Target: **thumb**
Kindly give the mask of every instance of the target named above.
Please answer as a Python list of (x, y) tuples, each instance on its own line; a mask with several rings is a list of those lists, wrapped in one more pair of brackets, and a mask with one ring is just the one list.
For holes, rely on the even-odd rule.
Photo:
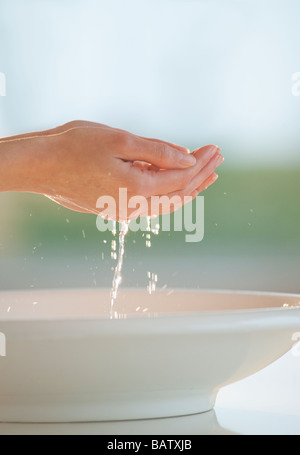
[(162, 169), (180, 169), (190, 167), (196, 164), (196, 159), (193, 155), (188, 153), (188, 150), (181, 147), (175, 148), (175, 146), (161, 141), (150, 140), (143, 138), (136, 137), (134, 141), (126, 149), (125, 154), (130, 161), (143, 161)]

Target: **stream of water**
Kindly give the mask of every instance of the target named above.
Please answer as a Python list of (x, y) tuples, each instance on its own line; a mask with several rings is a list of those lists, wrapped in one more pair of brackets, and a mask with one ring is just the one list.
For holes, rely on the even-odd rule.
[(112, 320), (114, 313), (114, 309), (113, 309), (116, 298), (118, 293), (119, 287), (122, 281), (122, 270), (123, 262), (125, 247), (125, 237), (128, 232), (130, 221), (124, 221), (120, 223), (119, 240), (119, 246), (117, 264), (115, 268), (113, 280), (112, 285), (111, 296), (110, 317)]
[[(124, 221), (120, 223), (119, 234), (118, 239), (119, 237), (118, 256), (116, 251), (117, 247), (116, 244), (116, 240), (112, 240), (112, 246), (111, 257), (117, 260), (112, 283), (110, 306), (110, 318), (112, 319), (118, 315), (115, 315), (114, 306), (122, 280), (122, 270), (124, 257), (125, 247), (125, 238), (129, 230), (130, 221)], [(150, 217), (147, 217), (146, 236), (146, 247), (149, 248), (151, 247), (151, 232), (156, 235), (158, 235), (160, 226), (157, 222), (154, 227), (151, 227), (151, 221)], [(156, 284), (158, 279), (157, 274), (147, 271), (148, 281), (147, 290), (150, 295), (156, 290)], [(114, 237), (116, 234), (116, 226), (114, 226), (113, 233)]]

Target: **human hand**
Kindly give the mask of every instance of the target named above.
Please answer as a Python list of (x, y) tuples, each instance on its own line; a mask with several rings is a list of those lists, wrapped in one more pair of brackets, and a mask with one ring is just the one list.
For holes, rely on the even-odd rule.
[[(60, 204), (70, 209), (82, 212), (100, 214), (96, 204), (99, 197), (104, 195), (114, 198), (118, 207), (119, 188), (126, 188), (128, 197), (142, 196), (148, 200), (153, 196), (171, 196), (178, 195), (184, 203), (184, 195), (193, 197), (216, 180), (215, 168), (224, 160), (219, 154), (220, 150), (217, 146), (207, 146), (197, 150), (193, 154), (189, 154), (186, 148), (155, 139), (144, 138), (122, 130), (91, 122), (75, 121), (54, 129), (38, 133), (29, 134), (17, 137), (19, 144), (23, 142), (23, 149), (30, 149), (30, 161), (23, 157), (23, 165), (27, 164), (28, 170), (24, 174), (24, 181), (19, 190), (35, 192), (44, 194)], [(6, 143), (11, 144), (15, 138), (10, 138)], [(133, 210), (127, 212), (129, 217)], [(34, 153), (35, 146), (39, 148)], [(29, 168), (30, 163), (35, 165)]]

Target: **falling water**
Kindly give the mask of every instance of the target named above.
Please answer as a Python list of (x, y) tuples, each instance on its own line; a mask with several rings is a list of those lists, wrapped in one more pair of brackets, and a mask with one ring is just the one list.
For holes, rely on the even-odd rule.
[[(130, 221), (124, 221), (120, 223), (119, 238), (118, 257), (116, 251), (116, 240), (113, 239), (111, 245), (111, 256), (113, 259), (117, 259), (117, 264), (114, 271), (114, 275), (112, 284), (111, 295), (110, 318), (113, 319), (115, 315), (114, 308), (114, 304), (117, 297), (118, 291), (122, 281), (122, 270), (125, 246), (125, 238), (127, 233), (129, 229)], [(147, 217), (146, 222), (147, 222), (146, 231), (146, 247), (151, 248), (151, 232), (156, 235), (158, 235), (160, 227), (157, 222), (153, 228), (151, 225), (151, 221), (150, 217)], [(147, 290), (149, 294), (153, 293), (156, 289), (157, 281), (157, 274), (149, 272), (147, 274), (149, 281), (147, 286)], [(112, 235), (116, 236), (116, 224), (114, 224)]]
[(119, 287), (122, 281), (122, 269), (124, 253), (125, 245), (125, 237), (128, 232), (130, 221), (124, 221), (120, 223), (119, 240), (118, 260), (117, 264), (115, 268), (113, 280), (112, 285), (111, 295), (110, 318), (113, 319), (113, 309), (114, 303), (117, 297)]
[[(151, 218), (147, 216), (146, 223), (147, 221), (146, 230), (146, 247), (149, 248), (151, 247), (151, 233), (158, 235), (159, 231), (160, 228), (159, 223), (156, 223), (154, 227), (151, 223)], [(147, 290), (149, 294), (152, 294), (156, 289), (157, 282), (158, 278), (156, 273), (151, 273), (149, 270), (147, 273), (148, 281)]]
[(149, 270), (147, 273), (148, 280), (147, 290), (149, 294), (151, 294), (156, 290), (156, 286), (158, 278), (157, 274), (153, 273), (152, 274)]

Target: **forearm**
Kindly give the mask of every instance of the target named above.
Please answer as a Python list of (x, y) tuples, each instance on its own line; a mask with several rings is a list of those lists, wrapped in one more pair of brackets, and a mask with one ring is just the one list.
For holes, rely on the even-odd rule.
[(0, 138), (0, 144), (3, 142), (9, 142), (22, 139), (26, 139), (38, 137), (43, 136), (47, 136), (55, 134), (57, 134), (64, 131), (63, 127), (59, 127), (51, 129), (39, 131), (26, 133), (16, 135), (3, 138)]
[[(210, 145), (199, 148), (189, 155), (186, 148), (177, 146), (157, 139), (140, 137), (126, 131), (91, 122), (73, 121), (50, 130), (0, 139), (0, 192), (27, 192), (44, 194), (65, 207), (81, 212), (99, 214), (97, 201), (102, 194), (111, 197), (118, 205), (119, 197), (119, 188), (127, 188), (129, 196), (142, 196), (148, 200), (153, 196), (177, 195), (184, 204), (184, 196), (194, 196), (214, 182), (216, 178), (214, 171), (223, 161), (218, 146)], [(141, 167), (135, 164), (143, 162), (149, 165)], [(147, 210), (141, 216), (149, 215)], [(120, 220), (115, 213), (114, 219)]]
[(33, 137), (29, 135), (28, 137), (22, 137), (9, 138), (6, 140), (0, 140), (0, 192), (14, 191), (46, 193), (49, 185), (47, 177), (50, 171), (50, 167), (51, 137), (37, 136)]
[(32, 138), (40, 136), (48, 136), (61, 133), (73, 128), (86, 126), (93, 127), (104, 127), (108, 128), (106, 125), (78, 120), (75, 120), (51, 129), (33, 132), (25, 133), (4, 138), (0, 138), (0, 143), (3, 142), (12, 141), (18, 139), (28, 138)]

